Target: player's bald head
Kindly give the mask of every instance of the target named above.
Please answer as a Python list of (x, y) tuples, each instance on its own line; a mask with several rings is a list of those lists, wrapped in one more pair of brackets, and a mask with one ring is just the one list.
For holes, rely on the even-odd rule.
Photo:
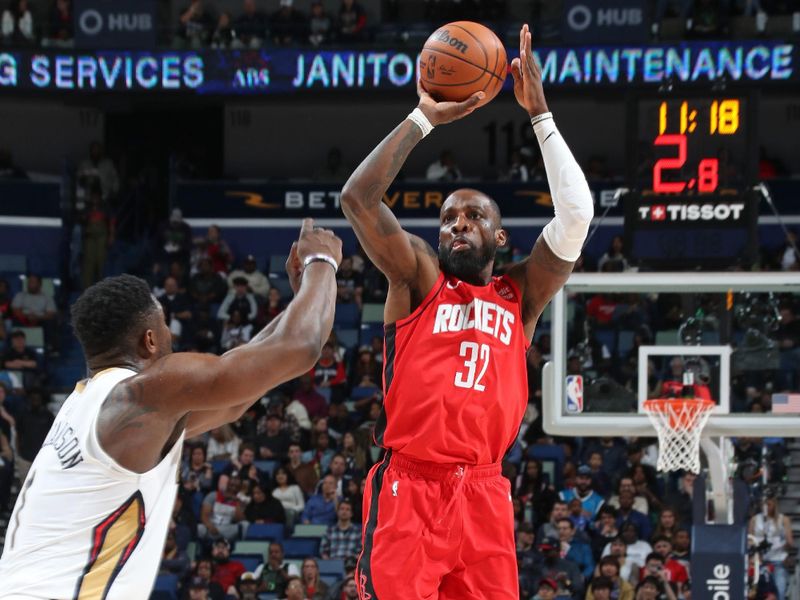
[(451, 193), (445, 200), (440, 211), (440, 215), (444, 213), (449, 207), (455, 204), (462, 205), (469, 205), (473, 203), (486, 207), (491, 215), (494, 227), (498, 229), (502, 227), (500, 209), (496, 202), (490, 197), (484, 193), (478, 190), (470, 188), (461, 188)]

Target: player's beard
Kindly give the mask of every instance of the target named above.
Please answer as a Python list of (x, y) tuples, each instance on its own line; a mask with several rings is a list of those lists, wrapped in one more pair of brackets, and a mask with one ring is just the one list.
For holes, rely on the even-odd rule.
[(468, 282), (476, 282), (480, 273), (494, 260), (496, 252), (496, 246), (493, 242), (485, 245), (481, 250), (471, 247), (467, 250), (463, 250), (456, 252), (449, 248), (440, 244), (438, 254), (441, 268), (446, 273)]

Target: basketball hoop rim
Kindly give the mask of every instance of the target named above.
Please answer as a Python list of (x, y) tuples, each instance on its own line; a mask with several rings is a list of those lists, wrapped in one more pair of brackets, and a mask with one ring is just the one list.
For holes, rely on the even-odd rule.
[(645, 400), (642, 405), (645, 412), (650, 418), (658, 433), (664, 428), (674, 431), (682, 429), (688, 431), (702, 430), (709, 415), (716, 405), (713, 400), (702, 398), (661, 398)]

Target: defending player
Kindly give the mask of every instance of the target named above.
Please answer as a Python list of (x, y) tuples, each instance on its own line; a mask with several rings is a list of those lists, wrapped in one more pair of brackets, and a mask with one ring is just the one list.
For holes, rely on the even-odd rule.
[(220, 356), (194, 353), (171, 353), (171, 335), (162, 309), (144, 281), (127, 275), (107, 279), (87, 289), (72, 308), (73, 325), (84, 350), (91, 378), (78, 383), (60, 411), (24, 483), (11, 518), (0, 563), (0, 597), (4, 600), (45, 599), (142, 600), (148, 598), (157, 572), (176, 494), (176, 482), (184, 437), (192, 437), (237, 418), (270, 388), (311, 370), (332, 327), (336, 293), (335, 272), (341, 260), (341, 241), (328, 231), (316, 230), (308, 218), (286, 264), (296, 296), (286, 310), (248, 343)]
[(554, 293), (565, 283), (580, 252), (593, 214), (591, 194), (581, 170), (558, 131), (545, 103), (540, 72), (532, 54), (530, 34), (526, 25), (520, 31), (520, 57), (512, 62), (515, 97), (530, 116), (542, 151), (556, 215), (544, 229), (528, 258), (502, 277), (491, 277), (495, 249), (507, 242), (496, 203), (478, 190), (460, 189), (448, 197), (441, 208), (438, 254), (419, 238), (404, 231), (382, 198), (413, 148), (434, 126), (457, 120), (473, 111), (482, 91), (463, 103), (437, 102), (421, 90), (418, 108), (377, 146), (352, 175), (341, 193), (344, 211), (363, 247), (391, 282), (385, 309), (384, 409), (374, 431), (377, 443), (388, 449), (385, 459), (371, 470), (365, 493), (363, 550), (357, 569), (360, 598), (373, 600), (437, 598), (458, 600), (518, 598), (518, 589), (510, 483), (500, 475), (500, 460), (515, 439), (527, 402), (526, 353), (539, 315)]

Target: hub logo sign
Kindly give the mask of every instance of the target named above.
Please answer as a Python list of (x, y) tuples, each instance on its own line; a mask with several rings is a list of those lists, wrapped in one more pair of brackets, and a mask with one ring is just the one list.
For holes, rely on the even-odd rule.
[(155, 47), (157, 26), (155, 0), (74, 0), (74, 27), (76, 48), (112, 48), (117, 49), (150, 48)]
[(565, 0), (563, 4), (562, 31), (565, 42), (583, 44), (601, 42), (613, 42), (621, 40), (645, 42), (647, 38), (647, 24), (650, 20), (643, 7), (643, 2), (631, 0)]

